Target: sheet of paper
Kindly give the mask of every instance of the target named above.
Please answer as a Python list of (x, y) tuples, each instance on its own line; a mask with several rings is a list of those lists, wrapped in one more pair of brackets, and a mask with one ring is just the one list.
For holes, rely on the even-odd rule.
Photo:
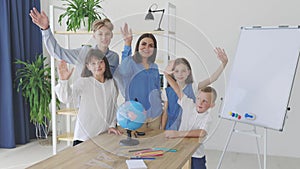
[(136, 159), (132, 160), (126, 160), (126, 163), (128, 167), (128, 169), (147, 169), (147, 167), (143, 160), (139, 159), (136, 160)]

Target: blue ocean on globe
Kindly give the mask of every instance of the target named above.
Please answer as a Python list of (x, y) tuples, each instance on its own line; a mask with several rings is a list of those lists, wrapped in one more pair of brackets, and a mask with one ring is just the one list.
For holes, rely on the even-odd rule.
[(119, 107), (117, 111), (117, 121), (122, 128), (132, 130), (136, 130), (142, 126), (146, 120), (146, 112), (142, 104), (138, 102), (134, 101), (126, 101), (126, 102), (119, 106)]

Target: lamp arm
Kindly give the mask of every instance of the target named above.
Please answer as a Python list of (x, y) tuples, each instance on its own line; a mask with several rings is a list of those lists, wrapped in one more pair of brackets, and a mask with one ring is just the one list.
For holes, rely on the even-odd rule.
[(157, 30), (161, 30), (160, 26), (161, 26), (162, 19), (165, 11), (165, 9), (155, 10), (153, 10), (149, 9), (149, 11), (154, 13), (157, 12), (162, 12), (161, 19), (160, 17), (159, 25)]
[(163, 12), (164, 14), (165, 9), (155, 10), (148, 9), (150, 10), (147, 10), (154, 13), (157, 12)]
[(158, 30), (162, 29), (160, 28), (162, 20), (165, 10), (163, 8), (162, 13), (161, 18), (160, 18)]

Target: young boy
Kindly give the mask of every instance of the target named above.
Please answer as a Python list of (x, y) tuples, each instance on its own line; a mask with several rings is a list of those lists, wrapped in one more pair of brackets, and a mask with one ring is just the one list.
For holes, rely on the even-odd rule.
[[(208, 128), (212, 120), (211, 116), (207, 110), (213, 107), (217, 96), (216, 90), (209, 86), (203, 88), (198, 90), (198, 94), (196, 97), (196, 103), (194, 103), (192, 99), (187, 97), (180, 89), (178, 85), (169, 74), (165, 73), (166, 78), (171, 86), (174, 90), (178, 96), (178, 103), (182, 108), (183, 110), (181, 122), (179, 129), (179, 131), (173, 130), (169, 130), (165, 131), (165, 136), (168, 138), (174, 138), (193, 137), (200, 138), (198, 137), (204, 138), (207, 134)], [(201, 143), (199, 147), (195, 152), (192, 157), (191, 166), (192, 169), (206, 169), (206, 159), (204, 153), (204, 147)]]

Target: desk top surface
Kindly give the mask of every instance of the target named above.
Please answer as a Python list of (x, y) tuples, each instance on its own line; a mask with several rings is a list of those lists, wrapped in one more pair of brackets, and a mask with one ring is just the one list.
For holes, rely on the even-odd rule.
[(50, 168), (89, 168), (103, 168), (126, 169), (127, 167), (126, 162), (131, 156), (135, 156), (133, 152), (129, 152), (129, 150), (159, 147), (176, 149), (178, 152), (165, 152), (163, 156), (158, 157), (154, 160), (144, 160), (148, 168), (153, 169), (159, 168), (172, 169), (181, 168), (191, 157), (199, 145), (199, 138), (185, 138), (169, 139), (165, 138), (163, 131), (159, 130), (147, 131), (145, 136), (141, 136), (137, 138), (141, 144), (134, 146), (120, 146), (119, 143), (121, 139), (127, 139), (125, 135), (120, 136), (104, 133), (90, 140), (84, 142), (74, 147), (69, 147), (55, 155), (28, 168)]

